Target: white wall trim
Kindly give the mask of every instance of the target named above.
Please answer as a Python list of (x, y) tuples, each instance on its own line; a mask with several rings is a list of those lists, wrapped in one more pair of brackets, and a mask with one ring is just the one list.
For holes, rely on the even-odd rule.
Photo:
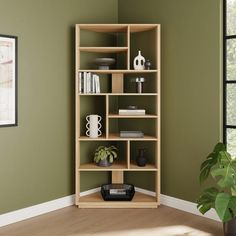
[[(75, 195), (71, 195), (65, 197), (50, 201), (40, 204), (25, 208), (7, 213), (0, 215), (0, 227), (4, 226), (24, 220), (37, 216), (47, 213), (73, 205), (74, 205), (74, 201)], [(192, 202), (187, 201), (176, 198), (161, 194), (161, 204), (181, 210), (187, 212), (205, 217), (213, 220), (220, 221), (220, 220), (215, 211), (212, 209), (203, 216), (197, 209), (197, 204)], [(155, 192), (154, 192), (140, 188), (135, 187), (136, 191), (152, 196), (156, 196)], [(100, 188), (95, 188), (87, 191), (81, 192), (80, 196), (85, 196), (100, 191)]]
[(219, 221), (221, 221), (218, 216), (214, 209), (209, 210), (205, 215), (203, 215), (199, 212), (197, 208), (197, 204), (189, 201), (187, 201), (169, 196), (161, 194), (161, 204), (181, 210), (187, 212), (197, 215), (214, 220)]
[(8, 225), (14, 223), (24, 220), (47, 213), (66, 207), (70, 206), (74, 204), (74, 195), (70, 195), (65, 197), (54, 200), (39, 204), (29, 207), (21, 209), (7, 213), (0, 215), (0, 227)]

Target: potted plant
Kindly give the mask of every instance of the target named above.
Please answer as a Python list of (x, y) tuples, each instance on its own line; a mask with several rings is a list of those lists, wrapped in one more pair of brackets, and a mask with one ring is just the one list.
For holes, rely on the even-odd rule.
[(197, 201), (198, 205), (197, 206), (200, 212), (204, 214), (213, 207), (215, 209), (219, 217), (222, 221), (224, 226), (224, 232), (226, 236), (231, 236), (236, 235), (236, 175), (236, 159), (231, 156), (226, 150), (226, 146), (222, 143), (218, 143), (214, 148), (213, 152), (208, 155), (205, 161), (201, 164), (200, 173), (200, 183), (204, 182), (211, 175), (216, 182), (216, 186), (205, 189), (198, 199)]
[(118, 155), (117, 154), (118, 149), (114, 146), (107, 147), (103, 146), (100, 146), (96, 149), (94, 157), (94, 161), (97, 165), (105, 167), (107, 166), (111, 166), (114, 160), (115, 159), (116, 159)]

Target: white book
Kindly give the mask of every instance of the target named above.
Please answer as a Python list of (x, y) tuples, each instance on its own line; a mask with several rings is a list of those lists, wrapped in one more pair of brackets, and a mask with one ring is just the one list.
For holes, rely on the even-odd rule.
[(91, 93), (91, 73), (89, 72), (87, 72), (87, 93)]
[(79, 86), (78, 90), (79, 88), (79, 93), (82, 93), (82, 74), (83, 73), (79, 72)]
[(96, 93), (100, 93), (100, 85), (99, 76), (97, 75), (95, 75), (95, 86), (96, 90), (95, 88)]
[(85, 72), (83, 72), (83, 79), (84, 89), (84, 93), (87, 93), (87, 73)]
[(96, 76), (94, 73), (92, 76), (92, 93), (96, 93), (96, 89), (95, 80)]
[(100, 93), (100, 79), (98, 75), (97, 74), (98, 86), (98, 93)]

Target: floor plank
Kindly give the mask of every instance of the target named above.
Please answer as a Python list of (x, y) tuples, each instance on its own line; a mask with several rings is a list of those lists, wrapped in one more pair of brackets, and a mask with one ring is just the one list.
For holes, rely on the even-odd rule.
[(104, 236), (116, 236), (120, 235), (124, 236), (183, 236), (221, 236), (223, 235), (221, 223), (188, 213), (164, 206), (161, 206), (157, 209), (79, 209), (74, 206), (66, 208), (20, 222), (0, 228), (0, 235), (9, 236), (89, 236), (93, 235)]

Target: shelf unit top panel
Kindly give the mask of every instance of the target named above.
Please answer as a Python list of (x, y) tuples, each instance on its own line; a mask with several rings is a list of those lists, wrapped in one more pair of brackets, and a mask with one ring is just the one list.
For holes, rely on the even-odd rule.
[(107, 96), (105, 95), (112, 96), (156, 96), (159, 94), (155, 93), (139, 93), (141, 94), (137, 93), (80, 93), (77, 95), (82, 96)]
[(95, 32), (106, 32), (110, 33), (121, 32), (126, 32), (128, 28), (128, 25), (126, 24), (77, 24), (78, 27), (83, 30), (87, 30)]
[(97, 32), (105, 32), (109, 33), (122, 32), (127, 32), (129, 26), (129, 28), (131, 33), (134, 33), (147, 31), (155, 29), (161, 25), (157, 24), (76, 24), (76, 27), (78, 27), (83, 30), (87, 30)]
[(88, 70), (82, 69), (77, 70), (80, 72), (89, 72), (101, 74), (111, 74), (122, 73), (127, 74), (132, 73), (136, 74), (137, 73), (155, 73), (159, 71), (157, 70), (97, 70), (91, 69), (93, 70), (86, 69)]

